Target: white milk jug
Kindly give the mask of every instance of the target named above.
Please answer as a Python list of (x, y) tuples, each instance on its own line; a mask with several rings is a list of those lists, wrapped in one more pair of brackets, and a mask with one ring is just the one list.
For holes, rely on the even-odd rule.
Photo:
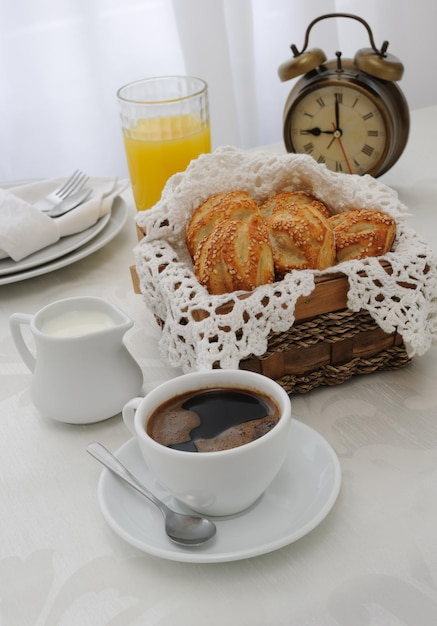
[[(15, 313), (10, 318), (10, 329), (16, 346), (24, 362), (33, 374), (31, 386), (32, 401), (44, 416), (62, 422), (80, 424), (102, 421), (119, 413), (126, 402), (140, 393), (143, 382), (143, 375), (139, 366), (124, 344), (123, 336), (133, 325), (133, 321), (116, 306), (101, 298), (85, 296), (59, 300), (48, 305), (34, 315)], [(23, 334), (23, 325), (28, 325), (34, 340), (34, 353), (29, 349), (28, 342), (31, 337)]]

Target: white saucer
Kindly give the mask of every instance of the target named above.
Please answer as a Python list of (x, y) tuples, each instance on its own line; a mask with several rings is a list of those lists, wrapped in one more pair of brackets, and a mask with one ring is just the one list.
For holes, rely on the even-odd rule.
[[(84, 234), (83, 240), (79, 243), (79, 247), (73, 245), (73, 250), (69, 252), (64, 250), (62, 256), (57, 256), (52, 260), (27, 269), (5, 274), (0, 276), (0, 285), (21, 281), (51, 272), (69, 265), (89, 255), (103, 247), (108, 243), (120, 232), (127, 220), (128, 216), (128, 207), (121, 197), (117, 196), (114, 200), (111, 214), (105, 216), (89, 229), (71, 237), (75, 237)], [(61, 244), (62, 240), (53, 245)], [(67, 241), (65, 245), (69, 245)]]
[[(267, 553), (287, 545), (306, 535), (322, 521), (335, 503), (341, 485), (341, 471), (339, 461), (331, 446), (320, 434), (301, 422), (293, 419), (290, 451), (283, 467), (263, 496), (249, 509), (238, 515), (213, 519), (217, 526), (217, 535), (209, 542), (199, 547), (184, 548), (173, 543), (166, 537), (162, 516), (159, 510), (106, 469), (102, 472), (98, 487), (98, 499), (103, 516), (111, 528), (123, 539), (144, 552), (166, 559), (185, 562), (206, 563), (234, 561)], [(181, 512), (189, 512), (186, 508), (170, 496), (160, 487), (147, 468), (135, 439), (131, 439), (117, 451), (116, 456), (147, 486), (171, 507)]]

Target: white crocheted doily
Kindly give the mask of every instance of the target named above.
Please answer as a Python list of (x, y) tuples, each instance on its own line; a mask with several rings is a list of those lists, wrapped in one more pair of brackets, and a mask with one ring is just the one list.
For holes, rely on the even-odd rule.
[[(245, 190), (259, 203), (285, 187), (310, 192), (325, 202), (334, 214), (356, 208), (380, 209), (392, 215), (397, 221), (397, 235), (393, 251), (383, 257), (391, 264), (392, 273), (388, 275), (376, 258), (345, 262), (336, 266), (334, 271), (342, 271), (349, 278), (348, 306), (352, 311), (367, 310), (384, 332), (391, 333), (396, 330), (402, 335), (409, 355), (422, 354), (429, 348), (437, 332), (437, 268), (436, 258), (430, 248), (405, 222), (407, 208), (399, 202), (396, 192), (371, 177), (332, 173), (309, 156), (288, 154), (280, 155), (260, 151), (246, 152), (230, 147), (223, 147), (190, 163), (186, 171), (171, 178), (164, 189), (161, 200), (151, 209), (137, 214), (136, 223), (147, 233), (135, 249), (137, 271), (144, 300), (152, 312), (163, 321), (160, 343), (161, 355), (171, 366), (180, 368), (185, 372), (219, 366), (223, 368), (237, 368), (241, 360), (252, 355), (261, 356), (266, 352), (268, 335), (272, 332), (284, 332), (293, 325), (295, 303), (299, 297), (309, 295), (314, 289), (316, 275), (332, 273), (332, 268), (321, 272), (310, 270), (292, 272), (279, 282), (259, 287), (252, 292), (235, 292), (223, 295), (210, 295), (197, 281), (185, 242), (186, 227), (190, 216), (203, 200), (215, 193), (239, 189)], [(225, 313), (216, 311), (223, 304), (227, 305)]]

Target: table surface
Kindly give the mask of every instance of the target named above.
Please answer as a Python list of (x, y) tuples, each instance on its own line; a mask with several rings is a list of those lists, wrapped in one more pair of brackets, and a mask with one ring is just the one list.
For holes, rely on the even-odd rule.
[[(119, 235), (100, 250), (68, 267), (24, 281), (0, 286), (0, 460), (0, 623), (6, 626), (49, 626), (208, 625), (391, 626), (429, 626), (437, 624), (437, 347), (431, 349), (402, 370), (357, 377), (337, 387), (318, 389), (291, 399), (294, 417), (319, 432), (338, 454), (342, 471), (342, 487), (334, 508), (317, 528), (293, 544), (261, 556), (225, 563), (182, 563), (151, 556), (128, 544), (109, 528), (102, 516), (96, 496), (101, 466), (84, 451), (88, 443), (97, 439), (115, 452), (130, 437), (119, 415), (94, 425), (73, 426), (47, 420), (31, 404), (29, 389), (31, 375), (18, 354), (9, 332), (8, 319), (13, 312), (34, 313), (50, 301), (73, 295), (101, 295), (121, 307), (136, 323), (126, 336), (126, 344), (141, 366), (145, 377), (144, 392), (179, 373), (161, 363), (158, 348), (159, 331), (140, 296), (134, 294), (128, 268), (132, 264), (135, 241), (134, 208), (128, 193), (129, 219)], [(396, 189), (411, 213), (410, 223), (437, 250), (436, 206), (437, 176), (435, 149), (437, 142), (437, 106), (413, 112), (410, 140), (400, 160), (381, 180)]]

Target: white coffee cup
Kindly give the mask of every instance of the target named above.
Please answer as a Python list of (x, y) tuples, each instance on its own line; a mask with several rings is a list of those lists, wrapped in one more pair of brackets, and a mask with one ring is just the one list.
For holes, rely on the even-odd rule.
[[(290, 399), (285, 390), (276, 382), (262, 375), (242, 370), (213, 370), (186, 374), (167, 381), (154, 389), (144, 398), (134, 398), (125, 405), (122, 413), (125, 424), (137, 439), (143, 456), (151, 472), (172, 495), (195, 511), (211, 516), (223, 516), (238, 513), (250, 506), (262, 495), (279, 471), (289, 450), (289, 434), (291, 423), (291, 408)], [(193, 392), (215, 388), (242, 389), (260, 393), (272, 399), (279, 409), (280, 416), (276, 425), (268, 432), (257, 439), (243, 445), (225, 450), (206, 452), (195, 452), (173, 449), (155, 441), (147, 432), (147, 422), (154, 411), (168, 400), (187, 392)]]

